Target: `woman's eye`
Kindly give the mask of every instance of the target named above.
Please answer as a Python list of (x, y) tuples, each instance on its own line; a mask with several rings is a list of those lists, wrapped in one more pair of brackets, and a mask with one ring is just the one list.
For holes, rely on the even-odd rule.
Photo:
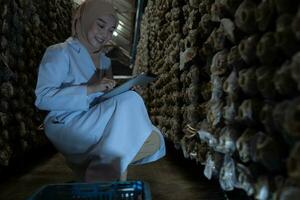
[(98, 24), (98, 27), (101, 29), (105, 28), (104, 27), (104, 25)]

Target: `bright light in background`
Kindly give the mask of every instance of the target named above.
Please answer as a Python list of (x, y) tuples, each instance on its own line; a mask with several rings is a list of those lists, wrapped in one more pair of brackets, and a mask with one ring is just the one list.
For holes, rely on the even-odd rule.
[(122, 30), (122, 29), (124, 25), (125, 24), (121, 21), (120, 20), (116, 29), (113, 33), (114, 34), (112, 35), (116, 37), (118, 34), (117, 30)]
[(119, 25), (118, 23), (117, 30), (121, 30), (123, 28), (120, 23)]
[(86, 0), (72, 0), (79, 5), (80, 4), (84, 2)]

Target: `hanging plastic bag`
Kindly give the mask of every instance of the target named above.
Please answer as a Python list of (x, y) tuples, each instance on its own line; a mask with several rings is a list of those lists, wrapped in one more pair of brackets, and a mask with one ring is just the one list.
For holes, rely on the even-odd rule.
[(198, 131), (198, 134), (201, 140), (207, 143), (209, 147), (210, 147), (214, 148), (218, 143), (218, 141), (216, 137), (211, 133), (207, 131), (201, 129), (201, 130)]
[(249, 169), (243, 165), (239, 163), (237, 163), (236, 166), (236, 174), (237, 180), (235, 186), (237, 188), (243, 189), (247, 194), (249, 196), (253, 195), (255, 190), (254, 188), (253, 179), (252, 175)]
[(209, 180), (213, 177), (218, 177), (220, 169), (222, 165), (223, 157), (224, 156), (216, 152), (208, 152), (206, 156), (206, 162), (204, 172), (205, 178), (206, 176)]
[(237, 181), (236, 180), (235, 162), (234, 161), (230, 156), (231, 155), (225, 154), (223, 164), (220, 171), (219, 180), (219, 182), (221, 186), (222, 189), (226, 191), (230, 191), (234, 189), (235, 186)]

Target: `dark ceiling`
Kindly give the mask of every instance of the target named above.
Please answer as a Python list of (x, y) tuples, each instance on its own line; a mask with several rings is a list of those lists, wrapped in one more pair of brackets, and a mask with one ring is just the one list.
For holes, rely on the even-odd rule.
[(113, 42), (114, 42), (130, 56), (130, 52), (132, 44), (134, 29), (136, 8), (135, 7), (135, 1), (133, 0), (117, 0), (115, 1), (114, 2), (114, 6), (115, 4), (118, 14), (119, 20), (119, 24), (115, 32), (119, 34), (118, 35), (113, 37)]

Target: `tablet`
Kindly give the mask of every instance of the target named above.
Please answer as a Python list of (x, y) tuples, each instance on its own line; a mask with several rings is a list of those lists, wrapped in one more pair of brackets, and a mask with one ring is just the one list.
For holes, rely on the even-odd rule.
[(157, 78), (156, 77), (155, 75), (148, 75), (144, 73), (138, 75), (127, 81), (121, 85), (105, 93), (99, 97), (96, 98), (91, 104), (91, 106), (106, 100), (112, 97), (120, 94), (132, 89), (133, 86), (138, 85), (144, 86), (153, 81)]

